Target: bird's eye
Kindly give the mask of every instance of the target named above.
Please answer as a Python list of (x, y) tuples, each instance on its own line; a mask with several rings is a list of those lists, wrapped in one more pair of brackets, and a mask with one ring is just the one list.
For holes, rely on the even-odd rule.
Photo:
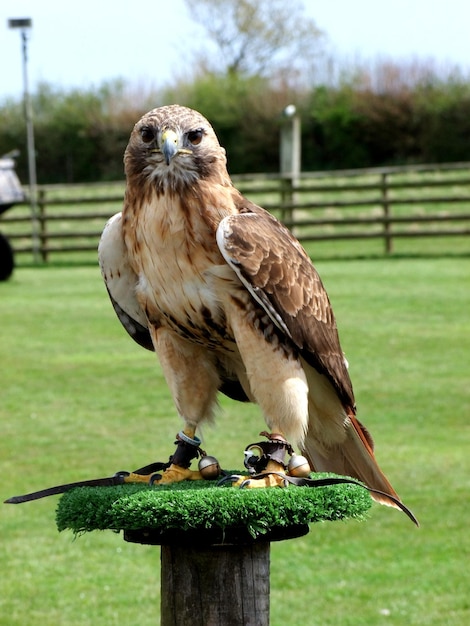
[(141, 132), (141, 137), (144, 143), (151, 143), (155, 138), (155, 133), (153, 129), (149, 127), (146, 126), (141, 129), (140, 134)]
[(187, 136), (189, 141), (192, 145), (196, 145), (200, 144), (204, 133), (202, 129), (195, 129), (197, 130), (190, 131)]

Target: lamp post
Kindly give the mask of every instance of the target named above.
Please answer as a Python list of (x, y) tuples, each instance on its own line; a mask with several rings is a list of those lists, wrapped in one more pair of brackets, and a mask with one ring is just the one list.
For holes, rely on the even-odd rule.
[(40, 257), (38, 210), (37, 195), (36, 161), (32, 107), (28, 84), (28, 52), (27, 48), (28, 38), (28, 33), (32, 26), (32, 20), (29, 18), (15, 18), (8, 20), (8, 26), (12, 29), (19, 29), (21, 34), (22, 46), (23, 77), (24, 95), (24, 111), (26, 124), (27, 136), (28, 169), (29, 179), (29, 197), (31, 210), (32, 228), (32, 238), (33, 256), (34, 262), (38, 262)]

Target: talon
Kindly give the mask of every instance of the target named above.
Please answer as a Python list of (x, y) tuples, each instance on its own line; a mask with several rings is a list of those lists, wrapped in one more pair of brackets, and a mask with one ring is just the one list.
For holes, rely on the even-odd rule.
[(131, 473), (125, 470), (119, 470), (121, 471), (117, 471), (114, 476), (119, 477), (125, 478), (129, 476), (130, 474)]
[(233, 484), (238, 482), (242, 479), (244, 479), (247, 477), (240, 475), (231, 474), (227, 474), (217, 482), (217, 487), (221, 487), (222, 486), (226, 484), (224, 483), (229, 483)]

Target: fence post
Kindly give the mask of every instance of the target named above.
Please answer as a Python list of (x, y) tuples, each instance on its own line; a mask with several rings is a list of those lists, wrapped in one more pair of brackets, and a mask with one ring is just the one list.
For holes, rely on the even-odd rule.
[(47, 224), (46, 213), (45, 190), (41, 188), (38, 192), (38, 200), (39, 226), (39, 251), (43, 262), (47, 263), (48, 259), (47, 244)]
[(384, 220), (384, 229), (385, 251), (386, 254), (391, 254), (393, 251), (393, 245), (390, 209), (390, 205), (388, 199), (388, 175), (384, 171), (381, 175), (381, 195), (382, 205)]

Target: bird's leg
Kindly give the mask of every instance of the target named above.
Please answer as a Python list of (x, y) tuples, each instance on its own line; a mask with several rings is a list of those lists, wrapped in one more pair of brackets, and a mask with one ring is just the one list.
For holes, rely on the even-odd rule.
[(160, 475), (155, 477), (152, 482), (158, 481), (162, 484), (205, 478), (215, 478), (206, 466), (203, 472), (189, 470), (192, 459), (199, 457), (209, 458), (200, 447), (201, 442), (195, 433), (200, 423), (212, 417), (220, 382), (215, 359), (200, 345), (184, 340), (175, 333), (163, 327), (150, 325), (149, 329), (163, 372), (175, 402), (178, 413), (185, 423), (183, 430), (178, 433), (176, 442), (177, 447), (170, 459), (169, 467)]
[[(308, 395), (309, 389), (302, 363), (295, 350), (286, 345), (283, 349), (269, 316), (263, 316), (259, 309), (253, 308), (252, 301), (246, 300), (244, 306), (226, 308), (229, 312), (229, 322), (242, 360), (246, 384), (251, 396), (259, 406), (272, 434), (267, 434), (269, 441), (258, 445), (267, 461), (265, 468), (259, 468), (263, 476), (261, 480), (249, 479), (250, 487), (257, 486), (283, 485), (285, 470), (284, 454), (292, 449), (288, 440), (298, 445), (303, 439), (308, 427), (309, 419)], [(269, 447), (264, 454), (264, 446)]]
[(177, 434), (175, 443), (177, 447), (174, 453), (166, 464), (161, 464), (163, 471), (148, 473), (151, 465), (136, 472), (132, 472), (124, 477), (124, 482), (129, 483), (133, 483), (140, 482), (154, 484), (154, 483), (165, 484), (187, 480), (198, 480), (203, 478), (200, 471), (194, 471), (189, 469), (192, 460), (200, 456), (205, 458), (206, 454), (200, 447), (201, 440), (194, 434), (195, 429), (186, 428)]
[[(284, 478), (287, 468), (285, 461), (286, 453), (293, 455), (293, 449), (282, 433), (268, 433), (264, 431), (260, 434), (267, 437), (269, 441), (251, 444), (245, 454), (245, 465), (250, 471), (253, 474), (251, 478), (240, 477), (233, 485), (245, 488), (286, 486)], [(250, 450), (260, 451), (260, 457), (250, 456)]]
[(200, 448), (201, 441), (195, 434), (195, 429), (188, 426), (178, 433), (176, 443), (177, 447), (175, 452), (170, 458), (171, 464), (163, 473), (159, 483), (164, 484), (179, 482), (183, 480), (201, 480), (202, 476), (199, 470), (193, 470), (189, 469), (192, 460), (205, 454)]

